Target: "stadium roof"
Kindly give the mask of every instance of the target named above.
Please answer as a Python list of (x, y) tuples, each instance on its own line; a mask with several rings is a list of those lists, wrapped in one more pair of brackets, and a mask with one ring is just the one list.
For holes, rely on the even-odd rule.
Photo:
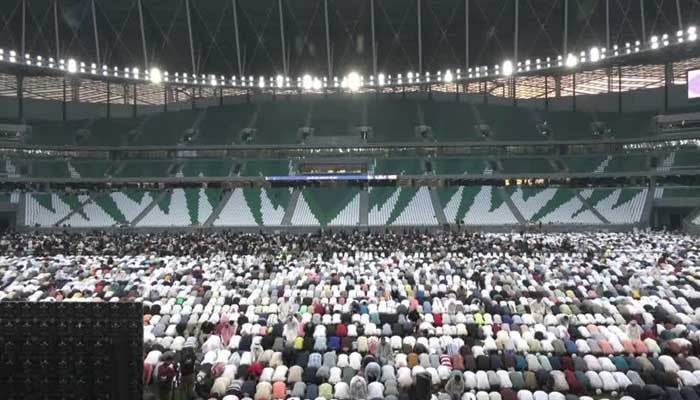
[(514, 59), (517, 35), (517, 59), (553, 57), (598, 46), (644, 41), (654, 35), (671, 35), (700, 19), (700, 0), (306, 0), (7, 0), (0, 3), (0, 46), (30, 53), (122, 67), (157, 65), (164, 70), (226, 75), (345, 75), (352, 69), (368, 75), (373, 73), (372, 26), (375, 33), (377, 71), (388, 73), (423, 70), (432, 71), (469, 66), (500, 64), (504, 59)]

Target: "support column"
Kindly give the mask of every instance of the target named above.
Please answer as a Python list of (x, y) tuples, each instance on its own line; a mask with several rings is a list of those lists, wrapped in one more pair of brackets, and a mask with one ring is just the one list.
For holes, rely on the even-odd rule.
[(147, 48), (146, 42), (146, 38), (143, 19), (143, 13), (142, 0), (138, 0), (138, 6), (140, 26), (142, 46), (142, 50), (144, 59), (144, 63), (145, 71), (149, 71), (149, 64)]
[(572, 111), (576, 112), (576, 74), (574, 71), (572, 74)]
[(563, 44), (563, 52), (562, 56), (565, 60), (566, 59), (568, 52), (568, 30), (569, 8), (569, 0), (564, 0), (564, 21)]
[(24, 61), (24, 57), (26, 53), (26, 0), (22, 0), (22, 15), (21, 30), (22, 28), (21, 37), (21, 52), (18, 58), (22, 64)]
[[(333, 74), (331, 57), (330, 46), (329, 18), (328, 17), (328, 0), (324, 0), (324, 7), (325, 27), (327, 62), (328, 78), (328, 82), (332, 81)], [(373, 50), (374, 53), (374, 47)], [(376, 70), (375, 73), (376, 76)]]
[(372, 50), (373, 73), (376, 79), (377, 73), (377, 51), (375, 31), (375, 11), (374, 0), (370, 0), (370, 10), (371, 28)]
[(96, 17), (96, 13), (95, 0), (91, 0), (91, 5), (92, 19), (94, 38), (95, 43), (96, 57), (98, 68), (102, 65), (100, 50), (98, 30), (97, 22)]
[(418, 71), (422, 76), (423, 70), (423, 63), (422, 56), (423, 58), (422, 41), (422, 13), (421, 0), (417, 0), (417, 13), (418, 35)]
[(234, 21), (235, 41), (236, 45), (236, 49), (238, 68), (238, 72), (240, 78), (244, 75), (244, 72), (241, 60), (240, 44), (239, 39), (238, 19), (237, 10), (237, 0), (232, 0), (232, 4)]
[(518, 54), (519, 46), (518, 48), (519, 42), (519, 0), (515, 0), (514, 5), (515, 18), (514, 25), (514, 54), (513, 63), (515, 67), (517, 73)]
[(106, 111), (106, 115), (107, 119), (111, 119), (111, 85), (110, 80), (106, 81), (107, 88), (106, 86), (107, 94)]
[(642, 44), (646, 44), (647, 42), (646, 27), (645, 17), (644, 0), (639, 0), (640, 8), (641, 25), (642, 33)]
[(18, 118), (20, 121), (24, 121), (24, 114), (23, 91), (23, 83), (24, 79), (23, 75), (20, 74), (16, 76), (17, 82), (17, 91), (18, 107), (17, 112), (18, 110)]
[(666, 62), (664, 69), (664, 112), (667, 112), (669, 109), (669, 88), (672, 82), (673, 73), (672, 69), (673, 63)]
[(469, 16), (470, 6), (470, 0), (464, 0), (465, 4), (465, 69), (464, 71), (466, 75), (469, 65), (470, 61), (469, 56), (470, 51), (469, 46), (469, 42), (470, 20)]
[(287, 58), (286, 51), (286, 45), (285, 34), (284, 23), (282, 3), (283, 0), (278, 0), (279, 19), (280, 23), (280, 34), (282, 54), (283, 67), (284, 75), (288, 76)]
[(185, 0), (187, 20), (188, 31), (189, 37), (189, 41), (191, 60), (192, 73), (197, 75), (197, 71), (195, 61), (194, 52), (194, 48), (192, 36), (191, 16), (190, 9), (190, 5), (189, 0)]
[(678, 23), (678, 28), (679, 30), (683, 30), (682, 16), (680, 4), (680, 0), (676, 0), (676, 8)]
[(54, 0), (53, 7), (54, 20), (55, 42), (55, 50), (56, 60), (57, 64), (60, 57), (60, 41), (59, 37), (58, 18), (58, 1), (60, 0)]
[(66, 77), (63, 78), (62, 95), (62, 104), (61, 102), (62, 110), (62, 118), (63, 122), (67, 122), (67, 86)]
[(611, 45), (610, 40), (611, 39), (610, 32), (610, 5), (609, 0), (605, 0), (606, 20), (606, 49), (610, 50), (611, 49)]
[(617, 66), (618, 84), (618, 112), (621, 113), (623, 108), (622, 101), (622, 71), (621, 66)]

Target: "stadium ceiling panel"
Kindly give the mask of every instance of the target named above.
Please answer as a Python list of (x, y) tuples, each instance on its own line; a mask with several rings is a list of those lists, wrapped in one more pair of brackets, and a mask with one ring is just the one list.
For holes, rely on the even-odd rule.
[(164, 70), (202, 74), (233, 75), (300, 76), (307, 73), (317, 76), (344, 75), (353, 69), (367, 76), (381, 72), (431, 71), (500, 64), (507, 59), (545, 58), (588, 49), (593, 46), (646, 42), (652, 35), (673, 34), (700, 18), (700, 3), (696, 0), (503, 0), (310, 0), (302, 1), (280, 0), (8, 0), (0, 3), (0, 46), (26, 53), (83, 60), (111, 66), (145, 68), (156, 64)]

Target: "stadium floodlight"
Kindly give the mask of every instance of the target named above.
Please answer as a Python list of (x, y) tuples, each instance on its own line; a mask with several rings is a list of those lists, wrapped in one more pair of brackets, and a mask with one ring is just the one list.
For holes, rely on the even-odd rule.
[(0, 61), (4, 61), (4, 49), (0, 48)]
[(565, 64), (567, 68), (573, 68), (577, 66), (579, 61), (577, 57), (570, 53), (567, 56)]
[(42, 66), (43, 64), (43, 60), (42, 56), (37, 56), (36, 60), (37, 58), (36, 65), (38, 66)]
[(17, 62), (16, 61), (16, 52), (13, 50), (11, 50), (9, 54), (9, 61), (13, 63)]
[(678, 30), (676, 33), (676, 39), (678, 43), (683, 43), (684, 41), (684, 33), (682, 30)]
[(414, 78), (413, 72), (409, 71), (407, 74), (408, 83), (413, 83), (413, 76)]
[(182, 76), (182, 79), (183, 83), (188, 83), (188, 73), (184, 72)]
[(86, 71), (86, 66), (84, 62), (80, 62), (80, 65), (79, 70), (81, 73), (85, 73)]
[(31, 65), (31, 58), (30, 54), (25, 54), (24, 56), (25, 60), (25, 64), (27, 65)]
[(357, 72), (353, 71), (348, 74), (347, 78), (347, 82), (348, 88), (349, 90), (354, 92), (359, 90), (362, 84), (362, 78)]
[(211, 75), (210, 80), (210, 82), (209, 82), (211, 86), (217, 86), (218, 82), (216, 77), (215, 75)]
[(636, 40), (638, 41), (635, 41), (635, 53), (639, 52), (640, 50), (640, 45), (641, 45), (640, 41)]
[(525, 62), (525, 71), (530, 71), (531, 67), (531, 61), (530, 59), (526, 59)]
[(589, 51), (589, 60), (592, 62), (597, 62), (600, 60), (601, 56), (600, 50), (599, 48), (594, 46)]
[(687, 30), (688, 36), (689, 37), (687, 37), (689, 41), (693, 41), (697, 40), (697, 31), (695, 26), (690, 26)]
[(668, 34), (663, 34), (662, 37), (662, 44), (664, 47), (669, 45), (669, 38)]
[(631, 54), (631, 44), (628, 42), (625, 43), (626, 54)]
[(140, 72), (138, 68), (134, 67), (132, 69), (132, 75), (134, 79), (139, 79), (139, 74)]
[(454, 78), (452, 73), (450, 69), (446, 70), (444, 75), (443, 77), (443, 81), (446, 83), (450, 83), (452, 82)]
[(397, 77), (397, 83), (399, 84), (403, 84), (403, 78), (402, 74), (398, 74)]
[(379, 73), (377, 77), (377, 82), (379, 86), (384, 86), (386, 82), (386, 78), (384, 74), (383, 73)]
[(512, 75), (514, 70), (512, 61), (508, 60), (507, 60), (503, 62), (501, 71), (504, 76), (510, 76)]
[(154, 67), (150, 69), (150, 79), (151, 83), (155, 84), (159, 84), (162, 83), (163, 77), (163, 76), (160, 69), (156, 67)]
[(613, 47), (613, 54), (614, 56), (618, 56), (619, 54), (619, 47), (616, 43)]
[(282, 88), (284, 85), (284, 78), (282, 75), (278, 74), (275, 79), (275, 83), (277, 88)]
[(650, 45), (651, 49), (658, 49), (659, 47), (659, 37), (655, 35), (653, 35), (650, 39)]
[(458, 68), (456, 71), (457, 75), (457, 79), (460, 80), (462, 79), (461, 71), (462, 70)]
[(169, 82), (169, 73), (170, 72), (167, 71), (163, 72), (163, 82)]
[(304, 74), (302, 78), (302, 88), (305, 90), (311, 90), (313, 85), (313, 78), (308, 74)]
[[(55, 68), (55, 59), (54, 61), (53, 57), (49, 57), (48, 62), (49, 69), (50, 68)], [(0, 60), (2, 59), (2, 55), (0, 50)]]
[(76, 60), (71, 58), (71, 59), (68, 60), (67, 65), (67, 71), (70, 73), (76, 73), (78, 70), (78, 65), (76, 61)]
[(322, 86), (322, 82), (318, 77), (314, 77), (312, 81), (312, 89), (317, 91), (322, 89), (323, 85)]
[(258, 86), (260, 89), (264, 89), (265, 87), (265, 78), (262, 76), (260, 76), (258, 80)]

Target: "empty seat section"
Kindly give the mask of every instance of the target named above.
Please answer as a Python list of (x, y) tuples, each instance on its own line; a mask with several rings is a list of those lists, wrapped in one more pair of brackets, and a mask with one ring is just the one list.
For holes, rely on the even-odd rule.
[(314, 128), (314, 136), (342, 136), (353, 135), (356, 127), (362, 125), (362, 102), (354, 100), (331, 100), (318, 99), (310, 103), (310, 127)]
[(26, 193), (25, 198), (25, 225), (32, 226), (48, 227), (53, 226), (66, 217), (72, 212), (80, 209), (80, 205), (85, 199), (76, 194), (64, 193)]
[(214, 226), (280, 226), (286, 210), (289, 204), (290, 194), (290, 189), (286, 188), (252, 188), (248, 189), (235, 189), (214, 223)]
[(285, 176), (289, 175), (289, 161), (277, 159), (273, 160), (253, 159), (246, 161), (243, 171), (243, 176), (255, 177), (260, 176)]
[(523, 157), (521, 158), (507, 158), (501, 159), (502, 173), (517, 174), (527, 174), (550, 173), (555, 172), (550, 163), (546, 158), (538, 157)]
[(471, 103), (443, 102), (426, 101), (420, 103), (423, 113), (425, 125), (430, 126), (434, 137), (439, 141), (466, 141), (483, 140), (483, 137), (477, 133), (475, 127), (478, 123), (473, 111), (474, 107)]
[(694, 186), (658, 186), (657, 185), (654, 198), (658, 199), (681, 198), (700, 198), (700, 187)]
[(644, 171), (648, 170), (648, 157), (645, 155), (622, 155), (618, 156), (613, 156), (610, 160), (604, 172), (608, 173), (631, 172)]
[(376, 164), (374, 170), (374, 174), (391, 174), (416, 175), (423, 174), (423, 169), (419, 160), (415, 158), (392, 158), (390, 159), (376, 159)]
[(291, 225), (308, 226), (314, 226), (318, 225), (325, 226), (353, 226), (359, 224), (359, 189), (355, 188), (346, 188), (339, 187), (335, 188), (306, 188), (302, 189), (291, 221)]
[(133, 144), (140, 145), (165, 145), (176, 144), (182, 139), (185, 132), (193, 127), (194, 123), (199, 113), (204, 111), (182, 110), (184, 111), (177, 111), (158, 113), (147, 117), (141, 128), (141, 132)]
[(229, 175), (234, 162), (231, 160), (217, 159), (213, 160), (199, 159), (192, 159), (185, 162), (182, 168), (183, 177), (224, 177)]
[(107, 160), (71, 160), (68, 165), (69, 171), (72, 177), (91, 178), (100, 178), (104, 177), (110, 166), (111, 162)]
[(205, 115), (199, 125), (199, 134), (196, 140), (196, 144), (209, 145), (227, 145), (238, 142), (241, 131), (246, 128), (251, 124), (256, 108), (253, 104), (244, 103), (232, 106), (207, 108)]
[(696, 151), (683, 151), (675, 153), (672, 169), (695, 169), (700, 168), (700, 152)]
[(257, 129), (257, 133), (254, 143), (259, 144), (289, 144), (298, 143), (298, 129), (306, 125), (309, 108), (309, 103), (305, 101), (294, 101), (280, 101), (261, 103), (257, 110), (257, 117), (255, 125), (253, 127)]
[(569, 156), (565, 157), (561, 157), (569, 172), (574, 173), (591, 173), (596, 172), (600, 165), (605, 161), (607, 157), (601, 156)]
[(504, 141), (520, 141), (541, 140), (541, 136), (537, 131), (536, 126), (536, 122), (533, 118), (531, 111), (517, 107), (490, 105), (480, 105), (475, 105), (477, 119), (480, 124), (487, 124), (491, 129), (491, 136), (493, 140)]
[(380, 142), (391, 141), (409, 142), (418, 140), (415, 135), (414, 129), (418, 124), (418, 120), (417, 107), (414, 101), (408, 100), (368, 100), (366, 105), (367, 111), (367, 119), (368, 125), (372, 127), (374, 132), (374, 141)]
[(582, 196), (587, 199), (588, 203), (593, 207), (606, 219), (613, 224), (635, 224), (640, 222), (646, 198), (647, 188), (629, 188), (615, 189), (600, 188), (586, 190), (581, 192)]
[(422, 225), (437, 225), (437, 220), (428, 188), (424, 187), (419, 188), (413, 187), (372, 187), (369, 191), (369, 225), (393, 225), (402, 226), (413, 225), (417, 226)]
[(645, 112), (638, 112), (630, 113), (627, 112), (623, 113), (607, 113), (596, 115), (605, 125), (609, 130), (609, 136), (615, 138), (640, 138), (652, 136), (654, 135), (653, 113)]
[(40, 178), (70, 178), (70, 174), (67, 162), (62, 160), (35, 160), (31, 162), (31, 177)]
[(144, 121), (145, 116), (137, 118), (100, 118), (90, 121), (85, 127), (90, 132), (90, 136), (85, 141), (85, 145), (98, 146), (117, 146), (126, 144), (132, 131), (136, 132)]
[(54, 145), (69, 145), (74, 144), (75, 135), (79, 129), (85, 127), (87, 120), (80, 120), (76, 121), (59, 122), (53, 121), (35, 121), (27, 123), (33, 128), (28, 138), (28, 144)]
[(487, 168), (486, 160), (479, 158), (461, 158), (455, 157), (453, 158), (441, 157), (432, 160), (434, 174), (453, 174), (457, 175), (462, 174), (481, 174)]
[(148, 160), (129, 160), (131, 161), (126, 161), (123, 167), (119, 172), (117, 176), (120, 177), (165, 177), (171, 175), (169, 170), (173, 162), (161, 160), (156, 161)]
[(584, 112), (557, 111), (538, 113), (540, 123), (546, 121), (551, 131), (551, 137), (556, 140), (587, 140), (592, 138), (591, 124), (594, 120), (592, 114)]
[(495, 187), (489, 186), (463, 186), (456, 189), (458, 190), (443, 192), (441, 197), (444, 205), (443, 209), (447, 222), (454, 223), (458, 221), (464, 225), (480, 226), (495, 225), (510, 225), (517, 224), (517, 220), (510, 210), (499, 191)]

